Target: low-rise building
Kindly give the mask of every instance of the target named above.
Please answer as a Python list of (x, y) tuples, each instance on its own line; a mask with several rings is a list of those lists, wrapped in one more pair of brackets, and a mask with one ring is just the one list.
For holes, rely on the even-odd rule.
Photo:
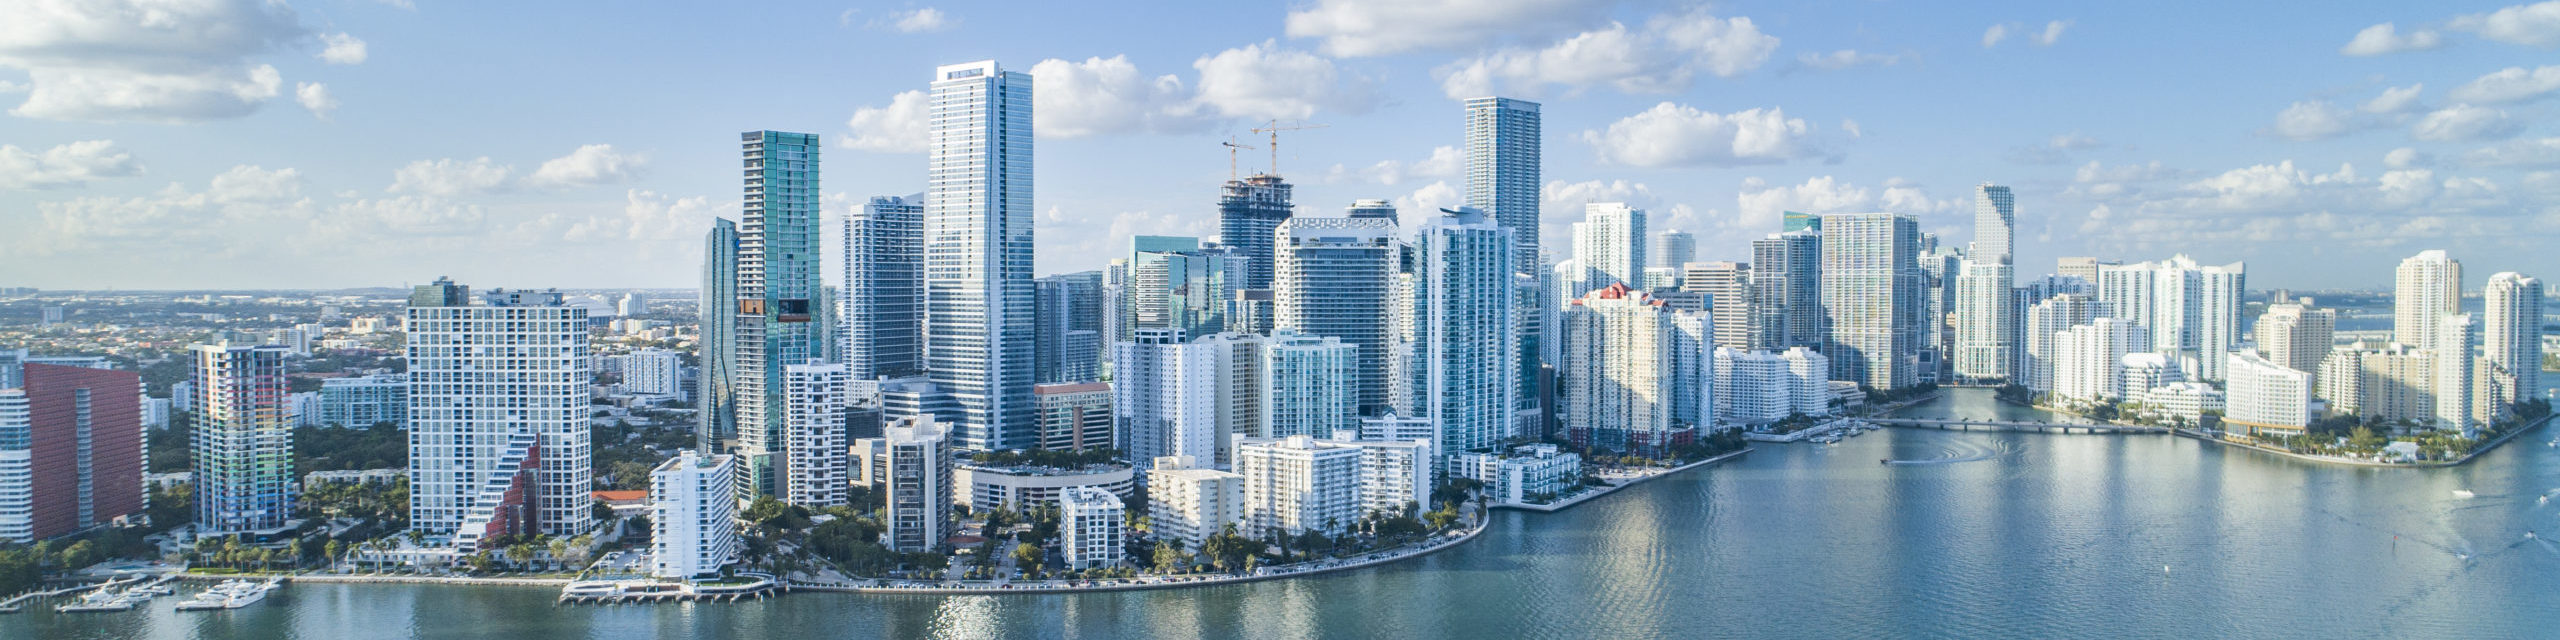
[(1258, 538), (1277, 533), (1295, 535), (1310, 529), (1336, 533), (1354, 524), (1362, 513), (1360, 474), (1363, 451), (1359, 446), (1318, 440), (1308, 435), (1274, 439), (1250, 438), (1240, 440), (1236, 448), (1236, 473), (1244, 478), (1245, 535)]
[(1115, 448), (1113, 413), (1113, 392), (1110, 384), (1102, 382), (1072, 383), (1036, 385), (1033, 390), (1040, 448), (1055, 451), (1080, 451), (1096, 448)]
[(1564, 494), (1581, 482), (1581, 460), (1578, 454), (1561, 451), (1550, 443), (1519, 446), (1508, 453), (1469, 453), (1452, 456), (1451, 476), (1472, 479), (1483, 484), (1485, 493), (1490, 501), (1497, 504), (1519, 504), (1542, 503)]
[(1074, 487), (1063, 492), (1060, 499), (1060, 530), (1064, 560), (1067, 567), (1076, 569), (1117, 566), (1124, 555), (1125, 507), (1122, 497), (1096, 487)]
[(738, 469), (734, 458), (728, 455), (701, 456), (687, 449), (651, 471), (650, 503), (652, 532), (650, 575), (668, 579), (685, 579), (717, 573), (720, 567), (738, 560), (741, 544), (735, 519), (736, 503), (733, 486)]
[(1155, 459), (1153, 469), (1147, 472), (1149, 531), (1159, 541), (1177, 541), (1187, 550), (1199, 550), (1207, 538), (1229, 525), (1241, 525), (1243, 520), (1244, 478), (1238, 474), (1199, 466), (1196, 458), (1188, 456), (1168, 456)]
[(392, 423), (403, 429), (407, 429), (407, 375), (403, 373), (378, 373), (370, 375), (327, 379), (321, 383), (319, 422), (324, 425), (348, 428), (368, 428), (381, 423)]
[(1030, 465), (1003, 466), (957, 463), (953, 471), (954, 487), (963, 491), (953, 491), (952, 500), (957, 504), (966, 504), (974, 513), (1002, 509), (1020, 510), (1039, 504), (1056, 504), (1069, 489), (1084, 487), (1098, 488), (1122, 497), (1130, 496), (1135, 485), (1135, 472), (1129, 465), (1103, 463), (1076, 468), (1061, 468)]

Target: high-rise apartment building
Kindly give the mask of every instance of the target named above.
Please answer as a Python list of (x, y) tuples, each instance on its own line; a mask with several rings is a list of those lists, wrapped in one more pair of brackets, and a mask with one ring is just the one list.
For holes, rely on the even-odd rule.
[(1696, 239), (1692, 234), (1677, 230), (1667, 230), (1653, 235), (1647, 255), (1649, 267), (1673, 269), (1677, 270), (1696, 260)]
[(1262, 425), (1253, 433), (1262, 437), (1284, 437), (1298, 435), (1329, 437), (1339, 431), (1357, 431), (1360, 415), (1357, 388), (1358, 348), (1337, 338), (1308, 335), (1289, 329), (1277, 330), (1263, 345), (1260, 377), (1265, 386), (1262, 397), (1267, 404)]
[(1396, 285), (1402, 248), (1396, 237), (1398, 230), (1391, 218), (1293, 218), (1280, 225), (1275, 234), (1275, 330), (1295, 331), (1309, 336), (1335, 338), (1357, 350), (1357, 365), (1350, 380), (1361, 415), (1377, 415), (1390, 409), (1392, 357), (1398, 340), (1394, 309), (1398, 300)]
[(0, 388), (0, 541), (24, 544), (99, 527), (145, 510), (143, 475), (145, 469), (142, 382), (134, 372), (89, 367), (34, 363), (0, 363), (0, 367), (19, 369), (16, 375), (3, 375), (16, 388)]
[(1274, 439), (1247, 439), (1237, 445), (1235, 473), (1243, 478), (1245, 536), (1260, 538), (1276, 534), (1295, 535), (1308, 530), (1340, 532), (1355, 524), (1363, 512), (1360, 478), (1362, 448), (1353, 445), (1319, 440), (1310, 436), (1301, 435)]
[(788, 503), (814, 509), (846, 504), (847, 409), (851, 403), (849, 366), (842, 364), (798, 364), (785, 366), (784, 435), (780, 440), (783, 448), (776, 454), (777, 484), (776, 497)]
[(1574, 302), (1566, 311), (1559, 338), (1564, 348), (1557, 375), (1561, 410), (1568, 437), (1580, 446), (1661, 457), (1671, 448), (1694, 441), (1698, 432), (1715, 426), (1712, 322), (1706, 314), (1676, 311), (1621, 283), (1614, 283)]
[(2480, 327), (2475, 314), (2462, 313), (2441, 316), (2434, 321), (2435, 337), (2431, 340), (2429, 350), (2434, 362), (2435, 393), (2434, 411), (2436, 428), (2461, 431), (2467, 438), (2481, 425), (2475, 411), (2476, 378), (2475, 351), (2479, 345)]
[(2022, 330), (2022, 352), (2026, 354), (2020, 376), (2012, 382), (2038, 393), (2054, 390), (2057, 370), (2057, 359), (2060, 355), (2060, 334), (2073, 327), (2086, 324), (2097, 318), (2110, 317), (2107, 305), (2083, 294), (2067, 293), (2053, 296), (2037, 303), (2027, 311)]
[(1036, 436), (1031, 393), (1034, 378), (1033, 79), (1029, 74), (1005, 70), (992, 60), (937, 67), (929, 94), (929, 186), (925, 199), (926, 294), (925, 363), (931, 381), (954, 400), (960, 422), (953, 428), (956, 446), (979, 450), (1026, 448)]
[(2542, 328), (2544, 287), (2538, 278), (2514, 272), (2501, 272), (2490, 277), (2484, 292), (2484, 317), (2482, 339), (2485, 356), (2498, 378), (2496, 401), (2507, 405), (2542, 400)]
[(1276, 175), (1265, 173), (1228, 181), (1223, 185), (1219, 202), (1221, 244), (1230, 247), (1245, 259), (1242, 289), (1272, 289), (1274, 230), (1292, 217), (1291, 186)]
[(1065, 568), (1073, 569), (1117, 567), (1126, 553), (1124, 545), (1125, 522), (1127, 510), (1121, 497), (1099, 487), (1082, 486), (1065, 489), (1059, 496), (1059, 531)]
[[(725, 450), (736, 435), (737, 417), (735, 385), (737, 360), (735, 330), (736, 324), (739, 235), (735, 221), (715, 217), (711, 230), (706, 235), (702, 287), (697, 302), (701, 369), (698, 375), (696, 449), (707, 453)], [(467, 290), (462, 297), (465, 302), (446, 302), (442, 306), (467, 305)]]
[(1413, 334), (1409, 348), (1407, 405), (1399, 413), (1434, 420), (1443, 430), (1434, 450), (1443, 455), (1492, 447), (1512, 434), (1512, 414), (1520, 387), (1512, 340), (1518, 315), (1513, 312), (1513, 231), (1473, 207), (1449, 210), (1422, 225), (1416, 241), (1415, 284), (1411, 290)]
[(722, 566), (739, 561), (743, 546), (736, 523), (736, 459), (727, 455), (701, 455), (686, 449), (653, 469), (650, 475), (651, 575), (663, 579), (687, 579), (717, 573)]
[(883, 437), (857, 440), (852, 447), (854, 476), (852, 485), (867, 487), (883, 499), (889, 549), (898, 552), (917, 552), (935, 549), (958, 528), (953, 513), (953, 483), (954, 455), (951, 428), (926, 415), (891, 418), (883, 427)]
[[(1750, 263), (1720, 262), (1686, 262), (1682, 287), (1684, 291), (1700, 294), (1714, 322), (1715, 345), (1747, 350), (1754, 346), (1754, 333), (1762, 328), (1756, 326), (1751, 302), (1753, 273)], [(1663, 292), (1655, 291), (1653, 295), (1661, 297)]]
[(586, 307), (568, 304), (559, 292), (490, 290), (482, 304), (470, 304), (467, 289), (442, 278), (419, 288), (406, 312), (410, 432), (411, 521), (414, 527), (437, 536), (451, 536), (454, 545), (468, 553), (480, 540), (499, 535), (578, 535), (593, 527), (589, 380), (593, 374)]
[(290, 350), (281, 346), (257, 346), (226, 341), (193, 346), (195, 412), (192, 442), (195, 485), (196, 525), (200, 536), (280, 529), (292, 516), (295, 498), (291, 438), (292, 422), (286, 404), (287, 389), (285, 359)]
[(1160, 236), (1133, 237), (1133, 249), (1128, 262), (1129, 279), (1124, 302), (1130, 329), (1176, 329), (1189, 338), (1227, 331), (1229, 304), (1239, 298), (1248, 261), (1242, 254), (1214, 244), (1204, 245), (1195, 238)]
[(1035, 281), (1035, 380), (1042, 385), (1099, 380), (1106, 301), (1104, 297), (1104, 274), (1099, 270), (1045, 276)]
[(2270, 304), (2255, 322), (2253, 333), (2258, 351), (2268, 362), (2299, 371), (2314, 373), (2314, 385), (2321, 360), (2325, 359), (2335, 348), (2336, 310), (2313, 307), (2306, 298), (2301, 303)]
[(2275, 363), (2246, 351), (2228, 353), (2226, 385), (2224, 430), (2258, 436), (2284, 436), (2302, 434), (2311, 417), (2310, 404), (2312, 397), (2311, 374)]
[(1482, 97), (1466, 100), (1466, 204), (1493, 218), (1500, 226), (1514, 232), (1514, 255), (1509, 263), (1518, 269), (1529, 270), (1539, 264), (1540, 190), (1542, 183), (1542, 143), (1541, 104), (1502, 97)]
[(2193, 374), (2189, 379), (2219, 382), (2226, 359), (2223, 355), (2239, 344), (2241, 295), (2245, 287), (2245, 263), (2216, 266), (2200, 265), (2186, 255), (2177, 255), (2165, 261), (2101, 267), (2097, 294), (2114, 316), (2143, 326), (2149, 331), (2148, 348), (2171, 356)]
[(2146, 335), (2137, 324), (2120, 319), (2100, 317), (2060, 332), (2055, 336), (2054, 381), (2053, 394), (2076, 401), (2092, 403), (2116, 401), (2125, 397), (2123, 369), (2126, 355), (2146, 351)]
[(1783, 353), (1748, 351), (1719, 347), (1714, 352), (1715, 406), (1719, 422), (1735, 425), (1761, 425), (1783, 420), (1794, 415), (1829, 415), (1828, 362), (1821, 354), (1802, 347), (1790, 349)]
[(1577, 299), (1588, 292), (1619, 283), (1635, 288), (1644, 288), (1644, 270), (1647, 265), (1645, 233), (1647, 212), (1618, 203), (1591, 203), (1586, 205), (1585, 220), (1572, 224), (1574, 260), (1583, 268), (1582, 284), (1568, 291)]
[(818, 323), (822, 296), (821, 245), (820, 139), (816, 134), (757, 131), (742, 133), (744, 204), (739, 236), (734, 341), (733, 390), (737, 397), (738, 430), (735, 450), (741, 468), (738, 486), (744, 497), (775, 495), (779, 490), (776, 456), (783, 448), (785, 366), (827, 358), (825, 334), (836, 329)]
[(1853, 381), (1876, 390), (1891, 390), (1916, 385), (1922, 344), (1926, 277), (1918, 267), (1920, 236), (1914, 219), (1898, 214), (1866, 213), (1823, 215), (1820, 248), (1821, 307), (1828, 333), (1823, 353), (1831, 359), (1834, 380)]
[(1381, 219), (1393, 222), (1398, 221), (1398, 210), (1390, 200), (1378, 199), (1361, 199), (1356, 201), (1346, 209), (1346, 217), (1354, 219)]
[(1154, 458), (1152, 469), (1146, 472), (1149, 506), (1150, 534), (1158, 540), (1177, 541), (1186, 549), (1201, 549), (1207, 538), (1217, 534), (1228, 525), (1242, 526), (1244, 519), (1244, 477), (1238, 474), (1204, 466), (1195, 458), (1183, 456)]
[(387, 422), (405, 430), (408, 426), (407, 375), (399, 373), (379, 373), (368, 375), (323, 379), (320, 391), (321, 405), (320, 423), (347, 428), (368, 428)]
[(901, 197), (874, 197), (843, 219), (841, 249), (844, 269), (839, 286), (843, 337), (837, 360), (848, 365), (855, 380), (908, 377), (922, 374), (922, 323), (924, 319), (924, 196), (918, 194)]
[(2436, 328), (2442, 317), (2460, 312), (2461, 264), (2441, 250), (2428, 250), (2403, 260), (2397, 268), (2395, 282), (2393, 340), (2424, 350), (2433, 350), (2438, 346), (2433, 342), (2439, 334)]
[(1752, 329), (1751, 348), (1757, 350), (1781, 350), (1798, 346), (1820, 349), (1827, 338), (1822, 302), (1821, 273), (1821, 237), (1817, 231), (1791, 231), (1754, 241), (1749, 310)]

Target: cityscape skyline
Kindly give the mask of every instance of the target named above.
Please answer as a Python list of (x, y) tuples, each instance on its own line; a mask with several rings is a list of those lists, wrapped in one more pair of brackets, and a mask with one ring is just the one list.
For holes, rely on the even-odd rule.
[[(2027, 15), (2046, 9), (1734, 6), (1700, 9), (1609, 3), (1532, 3), (1492, 8), (1430, 36), (1361, 30), (1359, 19), (1413, 8), (1325, 2), (1242, 11), (1163, 6), (1168, 19), (1240, 26), (1111, 51), (1115, 28), (1032, 8), (953, 5), (858, 12), (789, 5), (707, 19), (797, 23), (770, 28), (856, 41), (752, 74), (797, 72), (853, 56), (875, 61), (807, 97), (725, 106), (709, 123), (679, 100), (626, 96), (621, 68), (479, 104), (420, 106), (393, 99), (410, 91), (475, 96), (534, 82), (494, 68), (478, 87), (417, 76), (415, 64), (456, 47), (498, 44), (492, 55), (557, 59), (537, 41), (593, 41), (598, 48), (707, 17), (640, 8), (629, 30), (540, 38), (456, 38), (451, 8), (207, 5), (190, 21), (238, 26), (255, 41), (192, 41), (147, 53), (239, 87), (233, 92), (176, 91), (119, 105), (82, 92), (153, 34), (146, 28), (42, 37), (98, 16), (35, 11), (25, 33), (0, 34), (0, 102), (19, 101), (0, 125), (0, 226), (22, 230), (0, 255), (8, 285), (52, 288), (327, 287), (408, 285), (426, 263), (463, 281), (571, 286), (678, 286), (697, 280), (704, 224), (739, 212), (721, 163), (725, 133), (762, 126), (818, 133), (842, 169), (824, 192), (826, 228), (870, 198), (922, 190), (920, 152), (922, 95), (911, 70), (981, 57), (1023, 61), (1054, 101), (1040, 103), (1039, 275), (1095, 269), (1137, 232), (1216, 235), (1219, 140), (1271, 119), (1330, 125), (1289, 134), (1277, 156), (1303, 215), (1334, 215), (1359, 197), (1395, 201), (1408, 231), (1460, 197), (1463, 127), (1448, 116), (1477, 94), (1514, 95), (1540, 103), (1545, 135), (1539, 242), (1555, 260), (1582, 203), (1620, 201), (1653, 212), (1652, 228), (1694, 233), (1699, 260), (1739, 260), (1785, 209), (1908, 214), (1951, 247), (1971, 241), (1968, 185), (1988, 180), (2015, 188), (2018, 281), (2067, 254), (2136, 261), (2184, 250), (2206, 263), (2249, 262), (2261, 287), (2381, 287), (2374, 274), (2421, 248), (2503, 259), (2460, 284), (2475, 291), (2493, 271), (2553, 272), (2529, 252), (2560, 194), (2546, 123), (2555, 68), (2532, 63), (2555, 42), (2497, 3), (2409, 7), (2257, 20), (2258, 7), (2210, 24), (2178, 23), (2189, 44), (2096, 79), (2057, 74), (2148, 43), (2169, 16), (2074, 7), (2075, 15)], [(1624, 39), (1623, 69), (1551, 56), (1575, 36)], [(2016, 91), (1946, 91), (1940, 78), (2017, 77)], [(1849, 96), (1883, 89), (1917, 98), (1893, 109), (1862, 107)], [(1051, 23), (1101, 27), (989, 39)], [(1903, 34), (1825, 26), (1907, 21)], [(671, 53), (644, 52), (638, 62), (680, 63)]]

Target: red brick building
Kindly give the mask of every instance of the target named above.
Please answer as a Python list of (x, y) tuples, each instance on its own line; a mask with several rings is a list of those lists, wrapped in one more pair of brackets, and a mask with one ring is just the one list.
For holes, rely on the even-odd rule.
[(145, 461), (141, 386), (137, 373), (44, 364), (26, 364), (23, 381), (31, 416), (32, 514), (35, 539), (56, 537), (112, 522), (121, 517), (141, 513), (146, 505), (142, 481)]

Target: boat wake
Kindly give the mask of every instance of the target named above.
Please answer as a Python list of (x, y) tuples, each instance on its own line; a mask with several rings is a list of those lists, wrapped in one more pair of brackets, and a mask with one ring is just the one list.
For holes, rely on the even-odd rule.
[(2001, 443), (1985, 446), (1968, 443), (1958, 443), (1938, 457), (1928, 458), (1900, 459), (1882, 459), (1879, 463), (1889, 465), (1927, 465), (1950, 464), (1991, 460), (2011, 452), (2008, 446)]

